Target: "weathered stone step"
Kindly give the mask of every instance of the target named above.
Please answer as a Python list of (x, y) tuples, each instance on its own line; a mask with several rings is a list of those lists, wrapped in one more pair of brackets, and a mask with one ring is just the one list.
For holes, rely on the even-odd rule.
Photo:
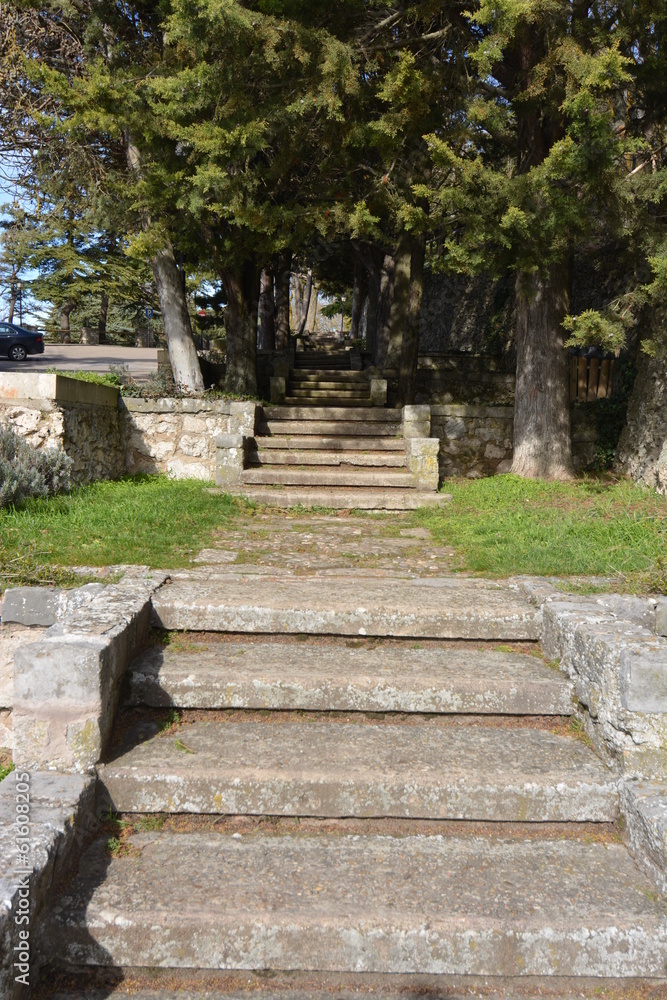
[[(268, 420), (260, 424), (258, 431), (259, 436), (275, 435), (280, 436), (335, 436), (364, 438), (382, 436), (400, 439), (401, 447), (405, 448), (400, 422), (375, 422), (375, 414), (383, 411), (370, 408), (362, 410), (368, 419), (360, 420), (332, 420), (328, 417), (320, 419), (307, 419), (301, 420), (284, 418)], [(312, 408), (310, 413), (329, 412)]]
[(419, 649), (407, 644), (354, 648), (341, 644), (245, 642), (204, 643), (196, 641), (191, 652), (180, 652), (170, 647), (150, 647), (135, 660), (127, 673), (130, 705), (210, 709), (240, 708), (257, 709), (382, 712), (535, 715), (569, 715), (572, 711), (573, 683), (531, 655), (461, 647)]
[[(360, 488), (265, 486), (246, 485), (238, 487), (228, 487), (224, 491), (250, 500), (255, 503), (281, 509), (312, 507), (334, 509), (350, 509), (384, 511), (415, 510), (425, 507), (436, 507), (449, 503), (453, 499), (451, 494), (401, 489), (368, 489)], [(216, 488), (214, 492), (224, 492)]]
[(667, 965), (667, 919), (664, 902), (621, 845), (538, 838), (524, 840), (471, 837), (233, 836), (210, 833), (161, 833), (133, 834), (128, 855), (110, 859), (104, 839), (95, 843), (83, 857), (79, 875), (58, 903), (46, 929), (42, 953), (64, 963), (113, 967), (306, 970), (499, 976), (665, 977)]
[(406, 455), (398, 451), (388, 452), (384, 451), (336, 450), (321, 450), (305, 449), (301, 451), (293, 449), (283, 451), (275, 448), (264, 448), (260, 439), (256, 450), (249, 453), (249, 461), (251, 465), (295, 465), (332, 466), (341, 465), (392, 468), (406, 468)]
[(176, 576), (173, 583), (161, 587), (154, 595), (152, 601), (157, 623), (167, 629), (266, 633), (297, 633), (468, 639), (536, 640), (540, 638), (541, 612), (506, 584), (471, 579), (433, 578), (424, 579), (378, 578), (358, 573), (352, 576), (283, 578), (278, 575), (263, 576), (261, 580), (236, 574), (213, 575), (207, 572), (207, 578)]
[(307, 408), (324, 406), (328, 408), (335, 407), (348, 407), (351, 409), (359, 409), (359, 407), (371, 407), (374, 405), (369, 396), (351, 396), (347, 399), (342, 392), (335, 395), (331, 392), (325, 393), (318, 397), (316, 393), (309, 392), (304, 398), (298, 395), (289, 395), (285, 396), (285, 406), (307, 406)]
[(362, 437), (331, 437), (314, 435), (290, 436), (258, 437), (257, 446), (264, 450), (271, 449), (296, 451), (301, 450), (350, 451), (376, 451), (405, 453), (405, 443), (402, 438)]
[[(333, 405), (326, 414), (319, 408), (297, 405), (292, 406), (284, 405), (268, 405), (263, 408), (265, 419), (269, 421), (350, 421), (357, 418), (367, 423), (371, 422), (379, 425), (385, 423), (401, 423), (402, 413), (400, 409), (375, 408), (370, 414), (363, 407), (356, 413), (348, 408), (340, 408)], [(383, 433), (378, 427), (377, 433)]]
[(323, 379), (329, 381), (334, 385), (353, 385), (357, 384), (365, 386), (369, 386), (369, 379), (363, 372), (349, 371), (339, 371), (335, 370), (330, 373), (320, 371), (312, 372), (305, 370), (293, 370), (289, 376), (289, 381), (305, 385), (320, 381)]
[(307, 396), (316, 398), (322, 396), (334, 396), (344, 398), (365, 398), (369, 396), (369, 385), (361, 383), (354, 384), (330, 382), (315, 380), (305, 383), (290, 381), (288, 387), (290, 396)]
[(157, 736), (157, 723), (139, 723), (126, 737), (130, 749), (98, 770), (106, 807), (122, 813), (184, 813), (337, 817), (398, 817), (415, 819), (508, 822), (613, 822), (618, 816), (618, 787), (616, 775), (598, 761), (593, 752), (573, 738), (535, 729), (431, 724), (386, 724), (332, 721), (325, 717), (318, 721), (202, 721), (180, 727), (176, 732)]
[(276, 484), (302, 486), (322, 486), (365, 487), (416, 488), (416, 481), (409, 471), (383, 470), (361, 467), (355, 471), (347, 471), (337, 466), (322, 466), (316, 469), (275, 467), (254, 469), (250, 468), (244, 470), (241, 476), (241, 483), (264, 485)]

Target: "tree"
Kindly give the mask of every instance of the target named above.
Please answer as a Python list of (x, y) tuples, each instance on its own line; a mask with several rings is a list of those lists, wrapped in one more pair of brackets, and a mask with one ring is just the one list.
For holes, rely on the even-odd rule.
[(591, 234), (601, 216), (617, 216), (622, 200), (620, 166), (626, 145), (616, 126), (617, 99), (629, 80), (628, 67), (613, 29), (615, 15), (606, 4), (552, 0), (481, 0), (470, 25), (478, 40), (470, 53), (476, 73), (466, 107), (465, 128), (453, 142), (433, 134), (431, 144), (440, 190), (436, 198), (448, 236), (445, 243), (451, 267), (462, 271), (514, 269), (516, 277), (516, 329), (517, 375), (514, 426), (514, 473), (528, 477), (566, 478), (572, 475), (564, 321), (568, 312), (570, 262), (575, 245)]

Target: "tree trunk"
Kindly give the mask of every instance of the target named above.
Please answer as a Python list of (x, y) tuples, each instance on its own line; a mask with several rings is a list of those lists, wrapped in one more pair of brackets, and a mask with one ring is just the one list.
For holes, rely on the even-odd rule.
[(373, 274), (369, 274), (368, 281), (366, 316), (365, 346), (367, 351), (374, 357), (376, 350), (379, 297), (379, 282)]
[(290, 287), (291, 253), (286, 253), (280, 260), (276, 269), (275, 292), (275, 350), (283, 351), (287, 350), (289, 346), (290, 325), (289, 320), (289, 297)]
[(551, 265), (546, 275), (517, 276), (517, 313), (516, 334), (517, 370), (514, 415), (514, 455), (512, 472), (525, 478), (568, 479), (573, 477), (570, 432), (570, 410), (567, 354), (565, 349), (562, 322), (567, 312), (569, 292), (569, 267), (565, 264)]
[(184, 390), (190, 392), (203, 391), (204, 385), (198, 358), (192, 335), (189, 314), (187, 309), (181, 274), (177, 267), (172, 247), (168, 244), (153, 258), (152, 265), (173, 375), (175, 383)]
[[(312, 270), (308, 270), (307, 276), (304, 289), (299, 302), (300, 311), (296, 335), (302, 337), (306, 329), (312, 293)], [(297, 276), (297, 283), (302, 280), (300, 276)], [(295, 304), (296, 302), (296, 294), (295, 296)]]
[[(182, 389), (192, 392), (203, 391), (204, 385), (201, 370), (193, 337), (181, 273), (177, 268), (171, 243), (167, 241), (151, 263), (156, 286), (174, 380)], [(142, 175), (141, 155), (128, 130), (124, 136), (127, 163), (131, 173), (140, 179)], [(148, 230), (151, 225), (150, 213), (144, 210), (141, 215), (143, 229)]]
[(405, 327), (403, 334), (400, 362), (397, 407), (414, 404), (418, 366), (419, 328), (421, 306), (423, 290), (423, 281), (426, 241), (424, 236), (412, 237), (410, 284)]
[(387, 253), (384, 258), (380, 280), (376, 325), (376, 338), (374, 364), (381, 369), (386, 366), (386, 362), (389, 339), (389, 320), (394, 289), (395, 267), (395, 258)]
[(395, 266), (394, 285), (389, 320), (389, 335), (386, 360), (385, 364), (387, 368), (399, 368), (401, 357), (403, 336), (406, 324), (410, 291), (410, 282), (412, 251), (412, 237), (404, 231), (399, 238), (395, 258)]
[(226, 363), (225, 390), (230, 393), (253, 397), (257, 396), (257, 321), (259, 290), (259, 272), (254, 262), (247, 262), (239, 269), (226, 269), (221, 273), (227, 296), (227, 305), (225, 319), (227, 347)]
[(359, 336), (359, 329), (365, 297), (365, 292), (362, 269), (358, 262), (355, 262), (354, 273), (354, 278), (351, 313), (350, 334), (350, 340), (356, 340)]
[(8, 321), (10, 324), (14, 322), (13, 321), (16, 303), (16, 299), (13, 290), (10, 295), (9, 306)]
[(316, 328), (319, 299), (319, 290), (318, 286), (311, 282), (311, 288), (308, 300), (308, 307), (306, 321), (305, 332), (310, 333), (314, 333)]
[(61, 343), (71, 343), (70, 326), (70, 315), (74, 308), (74, 303), (70, 301), (66, 301), (61, 307), (60, 314), (60, 327)]
[(273, 272), (267, 269), (262, 269), (260, 277), (259, 306), (259, 346), (262, 351), (275, 351), (275, 336)]
[(107, 319), (109, 303), (109, 296), (105, 293), (101, 293), (100, 310), (98, 322), (98, 340), (101, 345), (107, 343), (106, 336)]

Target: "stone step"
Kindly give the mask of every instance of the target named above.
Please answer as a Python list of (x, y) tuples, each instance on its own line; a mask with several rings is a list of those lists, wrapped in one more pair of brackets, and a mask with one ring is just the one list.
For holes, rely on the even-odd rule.
[(200, 721), (179, 727), (175, 733), (159, 734), (157, 722), (139, 723), (126, 734), (125, 751), (97, 769), (105, 808), (122, 813), (177, 813), (292, 816), (334, 818), (369, 817), (500, 822), (613, 822), (619, 814), (618, 778), (578, 740), (537, 729), (432, 724), (427, 722), (400, 724), (334, 721), (325, 715), (318, 721)]
[(401, 424), (402, 411), (398, 409), (376, 408), (369, 414), (365, 408), (360, 408), (356, 414), (354, 410), (333, 406), (325, 413), (319, 408), (297, 405), (269, 405), (263, 407), (265, 421), (352, 421), (356, 419), (366, 422), (381, 424), (386, 423)]
[(411, 472), (395, 470), (381, 470), (361, 467), (354, 471), (348, 471), (338, 466), (322, 466), (315, 469), (283, 467), (274, 466), (263, 468), (246, 468), (241, 475), (241, 482), (245, 484), (270, 485), (276, 484), (302, 486), (324, 486), (398, 488), (412, 489), (416, 487), (416, 482)]
[(105, 838), (94, 843), (83, 856), (78, 877), (69, 884), (44, 927), (42, 954), (60, 963), (107, 967), (305, 970), (494, 976), (628, 977), (664, 978), (667, 965), (667, 920), (665, 902), (620, 844), (535, 836), (527, 839), (451, 836), (229, 835), (212, 832), (132, 834), (126, 856), (110, 858)]
[[(289, 384), (287, 395), (296, 399), (304, 398), (341, 400), (348, 399), (356, 400), (369, 398), (370, 392), (368, 387), (342, 387), (333, 383), (315, 382), (306, 386)], [(331, 405), (341, 405), (335, 402)]]
[(133, 663), (127, 673), (128, 702), (132, 705), (202, 709), (232, 708), (286, 710), (564, 716), (573, 713), (573, 685), (565, 676), (530, 655), (464, 647), (414, 648), (414, 643), (400, 645), (384, 644), (351, 648), (346, 644), (251, 642), (195, 642), (189, 652), (162, 646), (148, 648)]
[(321, 372), (346, 371), (352, 370), (349, 360), (339, 362), (331, 357), (315, 360), (295, 361), (294, 370)]
[(390, 468), (406, 468), (406, 454), (398, 451), (388, 452), (384, 451), (336, 450), (317, 450), (307, 449), (300, 451), (294, 449), (280, 450), (261, 446), (262, 439), (260, 437), (257, 450), (250, 452), (248, 457), (251, 465), (295, 465), (332, 466), (341, 465)]
[(349, 371), (334, 371), (330, 373), (322, 372), (310, 372), (306, 370), (291, 370), (288, 381), (306, 385), (324, 380), (335, 386), (346, 385), (354, 385), (369, 386), (369, 379), (363, 372)]
[(313, 407), (325, 407), (329, 408), (336, 407), (348, 407), (352, 408), (373, 407), (374, 405), (369, 397), (354, 396), (347, 399), (343, 394), (334, 395), (330, 393), (324, 394), (320, 397), (314, 394), (309, 393), (305, 398), (298, 395), (286, 395), (285, 400), (286, 405), (296, 407), (306, 405), (310, 408)]
[[(309, 419), (271, 418), (261, 423), (258, 430), (259, 436), (285, 436), (303, 436), (307, 435), (353, 437), (364, 438), (382, 436), (400, 439), (401, 447), (405, 447), (400, 423), (375, 421), (375, 414), (381, 411), (370, 407), (364, 411), (364, 420), (355, 419), (345, 420), (339, 418), (331, 420), (328, 416), (321, 419)], [(322, 412), (327, 413), (331, 411), (310, 408), (311, 413)]]
[(258, 436), (256, 443), (258, 448), (265, 450), (269, 449), (299, 451), (304, 450), (347, 451), (397, 452), (405, 454), (405, 442), (403, 438), (361, 437), (331, 437), (315, 435), (303, 435), (301, 436)]
[(198, 631), (386, 636), (486, 640), (530, 641), (540, 639), (541, 611), (505, 584), (473, 579), (439, 578), (413, 579), (366, 576), (362, 573), (334, 577), (302, 576), (295, 578), (267, 575), (260, 578), (228, 573), (213, 574), (208, 571), (205, 579), (192, 574), (172, 574), (173, 583), (162, 586), (154, 595), (152, 601), (156, 623), (167, 629)]
[(223, 492), (242, 497), (254, 503), (278, 509), (305, 508), (324, 508), (342, 510), (402, 511), (441, 506), (451, 502), (452, 494), (400, 489), (326, 488), (307, 487), (259, 486), (246, 485), (238, 487), (227, 487), (224, 491), (214, 487), (212, 492)]

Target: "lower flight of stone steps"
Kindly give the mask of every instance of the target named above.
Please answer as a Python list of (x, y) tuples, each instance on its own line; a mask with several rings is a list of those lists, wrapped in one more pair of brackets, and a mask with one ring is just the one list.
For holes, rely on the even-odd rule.
[[(329, 419), (326, 415), (327, 411), (312, 408), (311, 412), (323, 414), (318, 418), (296, 418), (280, 417), (265, 419), (258, 428), (258, 437), (271, 436), (333, 436), (362, 438), (375, 437), (389, 437), (400, 441), (401, 447), (405, 447), (400, 422), (377, 422), (372, 418), (378, 409), (370, 408), (360, 411), (368, 417), (363, 419), (354, 418), (352, 407), (350, 411), (350, 419)], [(344, 408), (337, 408), (338, 413), (345, 412)], [(358, 415), (359, 410), (355, 408)]]
[(549, 667), (534, 655), (430, 642), (426, 648), (410, 641), (376, 645), (354, 640), (295, 642), (250, 641), (249, 636), (243, 641), (220, 642), (185, 639), (185, 650), (178, 645), (151, 646), (132, 663), (127, 675), (129, 705), (202, 709), (250, 709), (383, 712), (450, 714), (568, 716), (573, 710), (573, 685), (562, 673)]
[(212, 572), (208, 569), (172, 575), (172, 583), (159, 588), (152, 601), (155, 623), (166, 629), (287, 634), (374, 636), (486, 640), (533, 641), (540, 638), (541, 612), (507, 584), (479, 580), (443, 578), (411, 579), (354, 575), (284, 577), (273, 573), (257, 577)]
[(308, 393), (301, 396), (298, 392), (286, 394), (285, 404), (291, 406), (306, 406), (327, 407), (371, 408), (375, 406), (368, 395), (348, 394), (343, 392), (337, 393), (330, 391), (324, 393)]
[(621, 845), (606, 838), (555, 836), (462, 836), (313, 834), (228, 834), (209, 831), (137, 833), (126, 839), (123, 856), (110, 857), (106, 837), (95, 842), (83, 857), (79, 874), (58, 902), (43, 935), (42, 952), (63, 963), (124, 968), (319, 970), (473, 976), (664, 977), (667, 966), (667, 919), (664, 903)]

